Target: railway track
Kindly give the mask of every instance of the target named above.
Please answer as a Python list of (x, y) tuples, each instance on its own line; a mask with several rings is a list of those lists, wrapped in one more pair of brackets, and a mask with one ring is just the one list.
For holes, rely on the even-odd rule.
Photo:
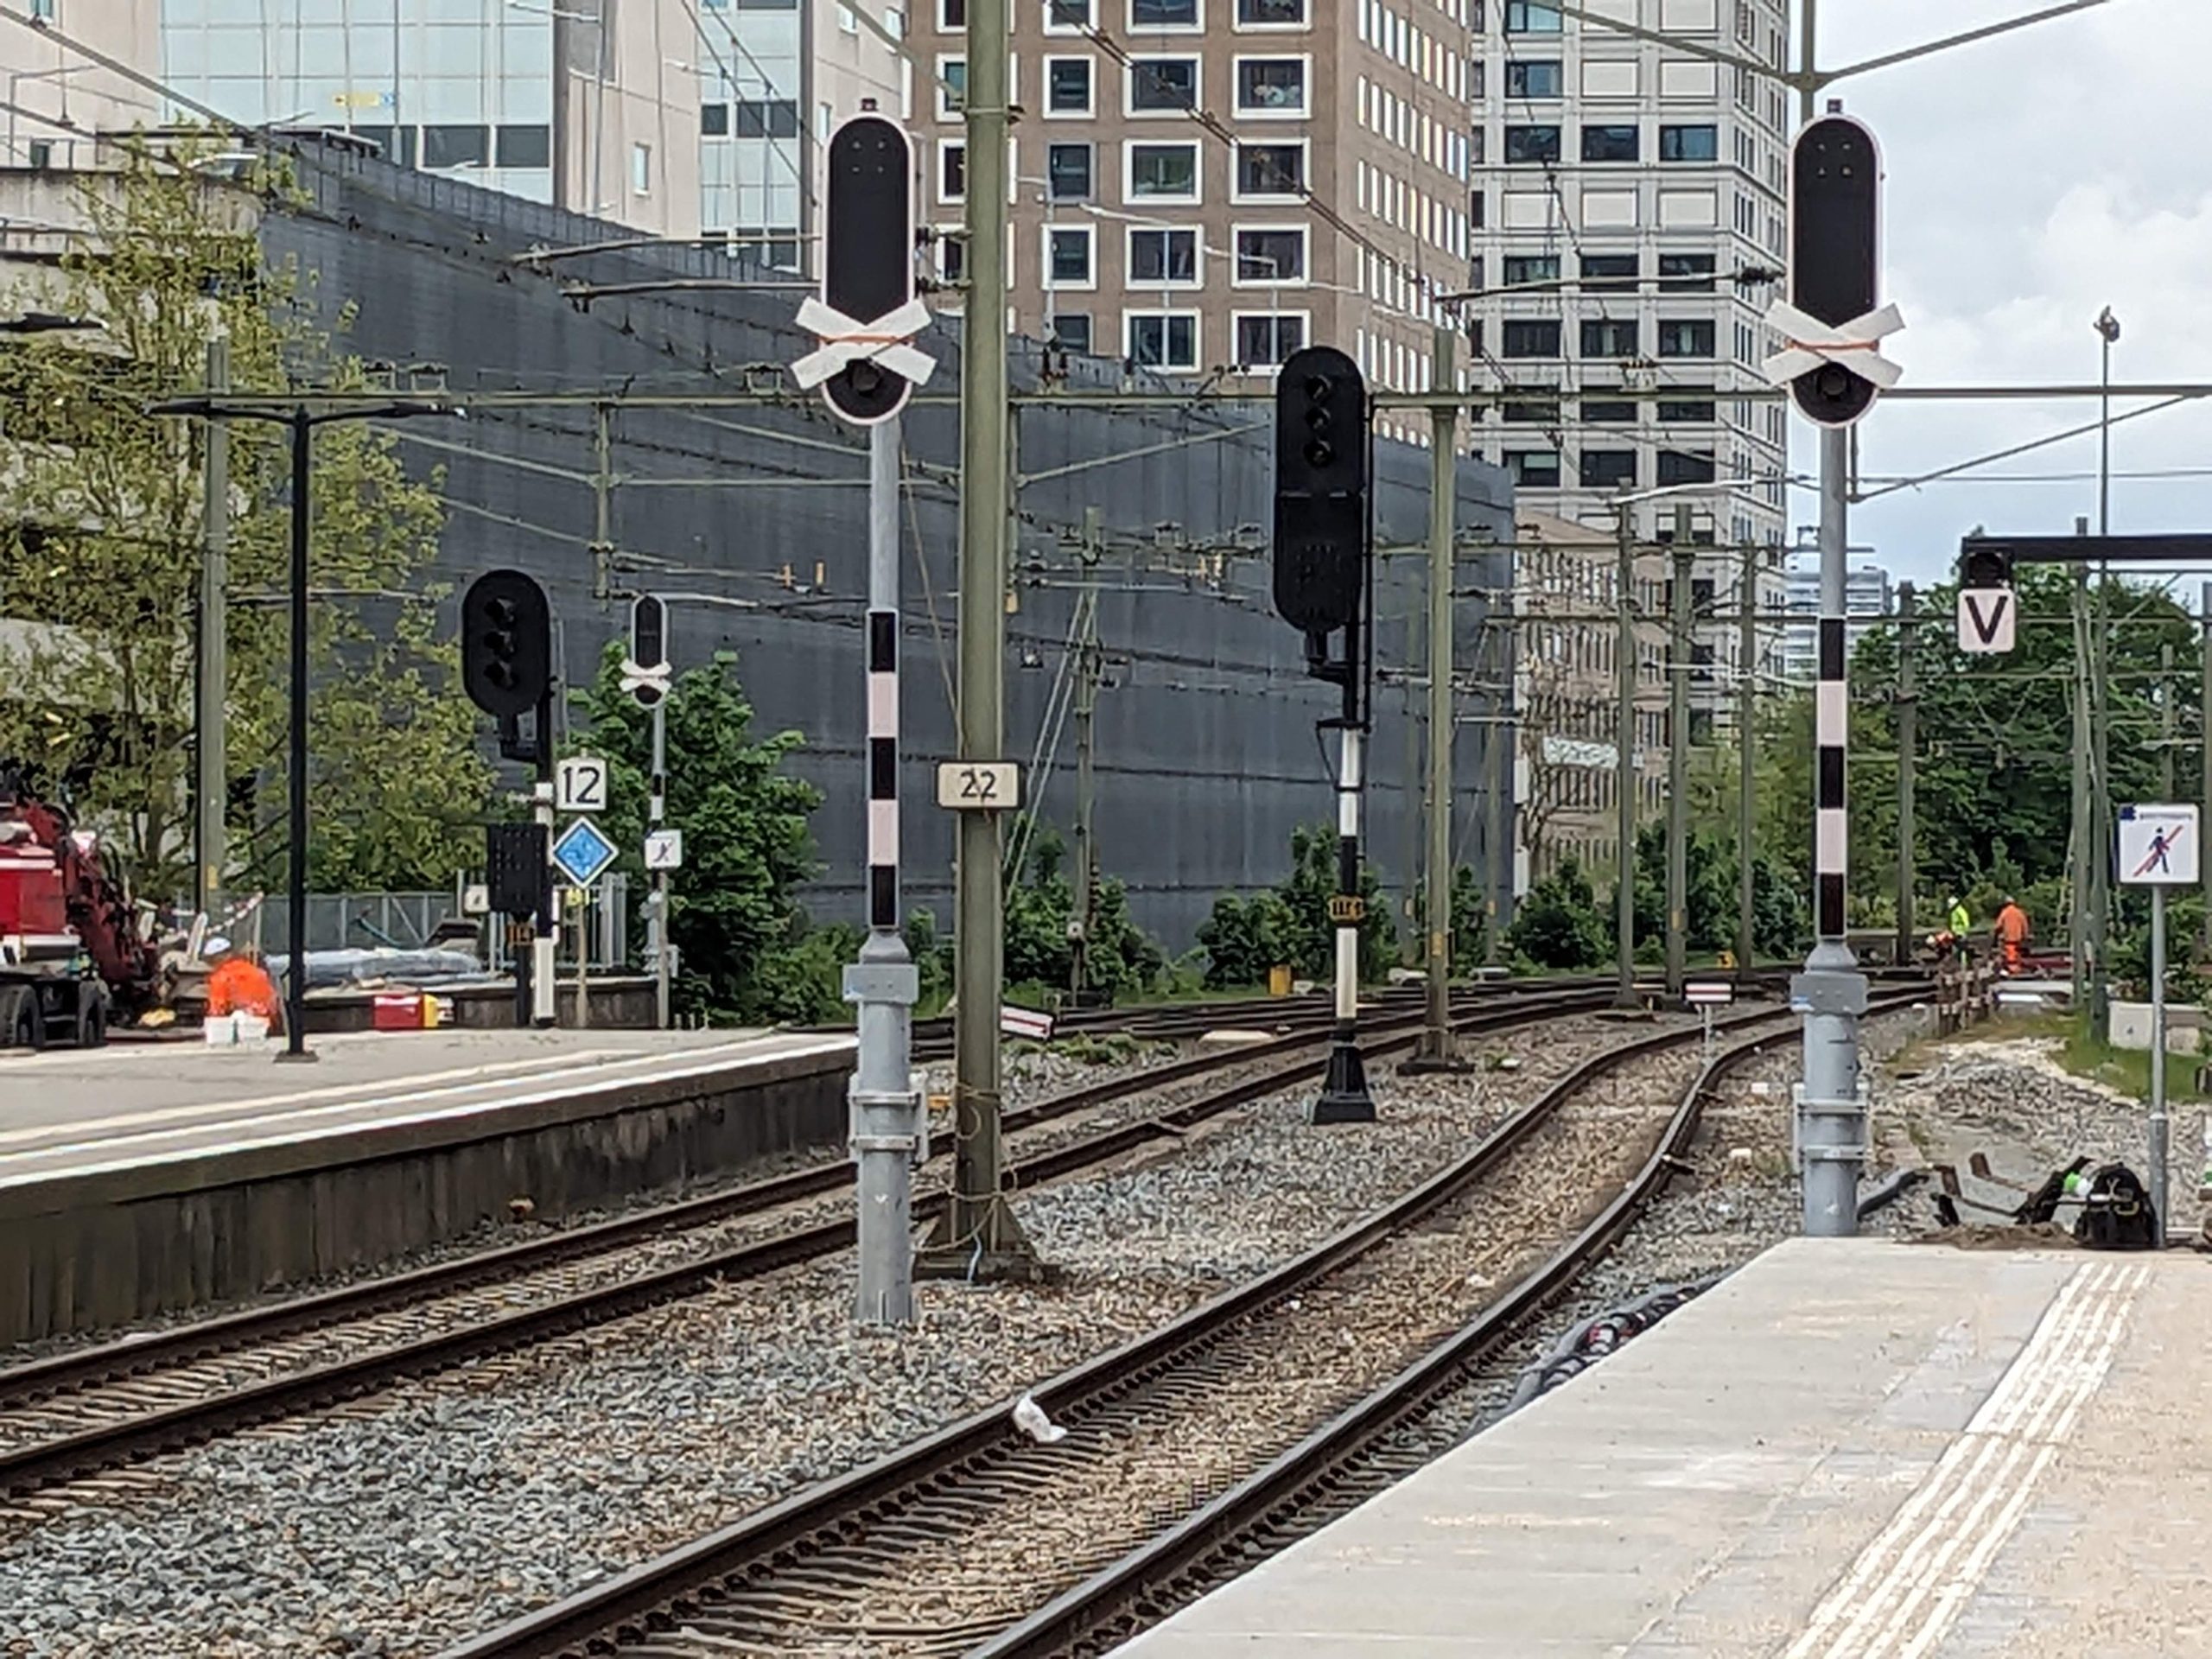
[[(528, 1347), (616, 1318), (849, 1247), (851, 1165), (839, 1159), (756, 1183), (408, 1272), (0, 1371), (0, 1491), (17, 1497), (265, 1421), (337, 1403), (462, 1364)], [(1016, 1160), (1008, 1181), (1032, 1187), (1182, 1135), (1198, 1123), (1320, 1073), (1325, 1032), (1295, 1028), (1261, 1043), (1103, 1080), (1006, 1114), (1007, 1128), (1023, 1136), (1067, 1118), (1167, 1096), (1173, 1103), (1149, 1112), (1122, 1111), (1100, 1127)], [(1454, 1019), (1461, 1031), (1497, 1030), (1603, 1007), (1604, 990), (1487, 993)], [(1382, 1057), (1410, 1048), (1421, 1016), (1414, 1008), (1371, 1021), (1369, 1052)], [(917, 1220), (934, 1215), (942, 1192), (917, 1194)], [(938, 1135), (932, 1152), (949, 1153), (950, 1136)]]
[[(978, 1414), (892, 1456), (801, 1492), (746, 1520), (454, 1649), (448, 1659), (531, 1659), (607, 1653), (948, 1656), (1007, 1638), (1058, 1592), (1070, 1593), (1159, 1535), (1173, 1535), (1257, 1467), (1269, 1466), (1497, 1304), (1491, 1285), (1515, 1284), (1503, 1303), (1517, 1319), (1600, 1251), (1662, 1177), (1673, 1148), (1686, 1141), (1707, 1074), (1688, 1049), (1698, 1033), (1672, 1030), (1612, 1047), (1580, 1065), (1461, 1159), (1393, 1204), (1274, 1271), (1037, 1390), (1035, 1397), (1069, 1436), (1039, 1447), (1014, 1431), (1002, 1409)], [(1770, 1008), (1732, 1017), (1722, 1027), (1786, 1036), (1788, 1015)], [(1581, 1170), (1561, 1209), (1557, 1171), (1562, 1160)]]

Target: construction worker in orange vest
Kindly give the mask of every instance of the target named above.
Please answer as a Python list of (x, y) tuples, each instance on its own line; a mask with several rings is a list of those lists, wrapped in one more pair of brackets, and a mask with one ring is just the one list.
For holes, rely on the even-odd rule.
[(2009, 975), (2018, 975), (2024, 970), (2024, 949), (2031, 932), (2030, 918), (2013, 897), (2007, 896), (1995, 919), (1993, 932), (2002, 954), (2005, 971)]
[(219, 1019), (232, 1014), (250, 1014), (269, 1021), (270, 1031), (281, 1030), (282, 1007), (272, 979), (262, 963), (259, 951), (249, 944), (232, 951), (226, 940), (210, 941), (209, 954), (222, 958), (209, 976), (207, 987), (208, 1015)]

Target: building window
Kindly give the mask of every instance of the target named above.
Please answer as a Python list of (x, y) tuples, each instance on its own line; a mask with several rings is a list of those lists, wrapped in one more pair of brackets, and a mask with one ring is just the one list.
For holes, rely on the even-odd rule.
[(1713, 292), (1716, 264), (1715, 256), (1712, 254), (1662, 252), (1658, 257), (1659, 289), (1661, 292)]
[(1307, 65), (1303, 58), (1239, 59), (1236, 65), (1236, 94), (1237, 112), (1249, 115), (1303, 116), (1307, 109)]
[(427, 125), (423, 128), (423, 167), (427, 169), (449, 168), (486, 166), (490, 160), (489, 128), (475, 125)]
[(1558, 320), (1510, 318), (1503, 320), (1501, 329), (1501, 355), (1507, 359), (1558, 358), (1561, 351), (1561, 324)]
[[(1471, 165), (1486, 165), (1486, 149), (1487, 128), (1478, 126), (1471, 130), (1469, 138), (1469, 156)], [(1464, 172), (1459, 172), (1456, 175), (1464, 177)]]
[(1240, 28), (1302, 28), (1306, 22), (1306, 0), (1236, 0), (1236, 25)]
[(726, 103), (707, 103), (701, 105), (701, 130), (702, 137), (727, 137), (729, 132), (729, 105)]
[(645, 195), (650, 194), (652, 187), (652, 148), (648, 145), (634, 143), (632, 148), (632, 175), (631, 187), (634, 194)]
[(1609, 489), (1633, 487), (1637, 481), (1637, 452), (1632, 449), (1616, 450), (1585, 450), (1579, 458), (1579, 480), (1584, 488)]
[(1235, 281), (1246, 285), (1267, 285), (1305, 282), (1306, 275), (1307, 231), (1303, 227), (1287, 228), (1237, 229), (1235, 232)]
[(1127, 147), (1128, 176), (1125, 194), (1128, 198), (1197, 200), (1198, 195), (1198, 162), (1197, 144), (1130, 143)]
[(840, 32), (850, 35), (857, 35), (859, 30), (858, 17), (850, 7), (840, 5), (837, 10), (837, 21)]
[(1198, 91), (1198, 60), (1194, 57), (1137, 58), (1131, 60), (1128, 73), (1128, 109), (1131, 113), (1186, 112), (1197, 107)]
[(1589, 424), (1634, 424), (1637, 418), (1637, 404), (1634, 399), (1592, 398), (1586, 397), (1580, 406), (1582, 421)]
[(1509, 61), (1505, 67), (1505, 94), (1508, 99), (1557, 99), (1563, 96), (1564, 82), (1562, 61), (1554, 60)]
[(1088, 57), (1052, 57), (1046, 60), (1048, 115), (1090, 115), (1093, 111), (1093, 61)]
[(1508, 450), (1503, 453), (1503, 463), (1516, 486), (1529, 488), (1557, 488), (1560, 481), (1560, 455), (1555, 450), (1518, 451)]
[(1562, 32), (1562, 15), (1554, 5), (1543, 3), (1539, 0), (1504, 0), (1503, 30), (1507, 35), (1557, 35)]
[[(56, 14), (56, 0), (29, 0), (29, 16), (35, 20), (51, 22), (54, 20)], [(50, 159), (51, 145), (48, 142), (48, 155)]]
[(1581, 159), (1586, 162), (1636, 162), (1640, 157), (1639, 128), (1631, 125), (1586, 125), (1581, 130)]
[(1306, 147), (1302, 142), (1268, 143), (1238, 143), (1236, 150), (1236, 192), (1240, 198), (1301, 197), (1305, 187)]
[(1640, 351), (1639, 326), (1636, 318), (1598, 318), (1583, 320), (1580, 324), (1580, 353), (1584, 358), (1630, 359), (1637, 356)]
[(938, 111), (940, 118), (949, 119), (958, 118), (963, 115), (967, 76), (967, 65), (964, 57), (941, 57), (938, 58)]
[(1713, 482), (1715, 476), (1714, 459), (1710, 452), (1685, 452), (1662, 448), (1657, 453), (1656, 467), (1657, 484), (1663, 486)]
[(1199, 282), (1198, 235), (1196, 229), (1147, 229), (1132, 227), (1128, 235), (1128, 281), (1129, 284), (1194, 283)]
[(1718, 156), (1717, 128), (1710, 124), (1688, 125), (1661, 125), (1659, 158), (1663, 162), (1713, 162)]
[(1235, 318), (1236, 363), (1241, 368), (1277, 367), (1305, 346), (1306, 320), (1304, 315), (1264, 315), (1238, 314)]
[(1470, 191), (1469, 202), (1469, 224), (1471, 230), (1479, 230), (1485, 228), (1486, 216), (1486, 192), (1479, 188)]
[(965, 143), (959, 141), (946, 141), (940, 143), (939, 200), (945, 203), (957, 203), (965, 199)]
[(503, 168), (546, 169), (551, 166), (551, 143), (550, 126), (525, 125), (502, 125), (494, 130), (497, 164)]
[(1670, 423), (1711, 423), (1716, 419), (1716, 404), (1713, 397), (1678, 397), (1660, 398), (1657, 406), (1657, 417), (1660, 422)]
[(1662, 320), (1658, 326), (1658, 355), (1662, 358), (1713, 358), (1715, 352), (1715, 325), (1712, 320)]
[(1052, 335), (1065, 350), (1080, 354), (1090, 354), (1093, 348), (1092, 318), (1089, 313), (1057, 313), (1052, 320)]
[(1149, 313), (1125, 312), (1126, 355), (1138, 366), (1174, 370), (1195, 370), (1198, 365), (1198, 315), (1192, 312)]
[(1506, 402), (1501, 405), (1501, 418), (1503, 423), (1556, 428), (1560, 422), (1561, 406), (1557, 401), (1520, 400)]
[(54, 145), (51, 140), (33, 139), (28, 142), (28, 164), (30, 170), (40, 172), (51, 170), (54, 162)]
[(956, 285), (965, 279), (965, 246), (963, 232), (957, 227), (938, 229), (936, 240), (939, 278), (944, 284)]
[(1077, 33), (1089, 30), (1093, 25), (1092, 0), (1046, 0), (1046, 29), (1047, 33)]
[(1054, 200), (1078, 200), (1090, 199), (1094, 194), (1093, 149), (1089, 143), (1052, 143), (1047, 147), (1046, 177), (1050, 198)]
[(789, 99), (766, 100), (741, 99), (734, 108), (734, 130), (739, 138), (789, 138), (799, 136), (799, 111), (797, 101)]
[(1639, 255), (1634, 253), (1618, 254), (1585, 254), (1580, 257), (1580, 268), (1585, 293), (1633, 292), (1637, 289), (1640, 274)]
[(1047, 228), (1047, 270), (1049, 281), (1056, 287), (1071, 285), (1087, 288), (1094, 285), (1094, 227), (1084, 226), (1070, 227), (1054, 226)]
[(1129, 0), (1129, 28), (1132, 32), (1164, 29), (1197, 29), (1202, 26), (1200, 0)]
[(1508, 255), (1502, 259), (1503, 283), (1508, 289), (1557, 283), (1560, 275), (1560, 259), (1556, 255)]
[(1503, 160), (1509, 165), (1557, 162), (1560, 153), (1560, 128), (1555, 124), (1509, 126), (1503, 129)]
[(938, 11), (940, 29), (943, 32), (954, 33), (963, 32), (966, 26), (965, 7), (967, 0), (938, 0)]

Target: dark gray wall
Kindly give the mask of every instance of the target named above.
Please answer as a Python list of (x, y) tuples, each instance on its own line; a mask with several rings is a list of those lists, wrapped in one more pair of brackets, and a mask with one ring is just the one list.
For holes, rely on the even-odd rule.
[[(1271, 512), (1266, 404), (1207, 403), (1111, 412), (1073, 405), (1020, 411), (1015, 464), (1025, 474), (1128, 455), (1027, 486), (1019, 497), (1018, 613), (1009, 617), (1007, 753), (1027, 762), (1064, 657), (1078, 577), (1068, 539), (1096, 505), (1108, 530), (1100, 631), (1112, 681), (1097, 709), (1098, 847), (1105, 869), (1128, 880), (1139, 920), (1180, 949), (1219, 891), (1263, 887), (1284, 871), (1291, 827), (1333, 814), (1313, 722), (1334, 711), (1336, 690), (1305, 678), (1296, 636), (1271, 613), (1262, 529)], [(626, 625), (626, 602), (595, 594), (593, 394), (687, 399), (766, 385), (812, 343), (791, 327), (798, 294), (699, 290), (572, 301), (562, 286), (743, 278), (753, 273), (715, 253), (663, 248), (600, 253), (531, 270), (515, 254), (620, 238), (612, 227), (332, 150), (302, 153), (309, 205), (267, 221), (269, 250), (316, 271), (325, 304), (356, 303), (352, 342), (367, 358), (444, 363), (457, 390), (581, 391), (575, 407), (474, 412), (468, 421), (402, 426), (411, 461), (446, 467), (445, 575), (455, 583), (506, 563), (535, 572), (552, 594), (569, 674), (585, 678)], [(757, 611), (678, 603), (672, 628), (678, 665), (734, 646), (761, 727), (806, 734), (800, 769), (826, 793), (816, 828), (826, 870), (811, 901), (818, 914), (858, 917), (861, 844), (861, 615), (866, 583), (865, 439), (796, 394), (785, 408), (621, 408), (612, 420), (613, 588), (695, 592), (753, 601)], [(954, 745), (947, 683), (957, 605), (957, 410), (934, 403), (911, 409), (905, 424), (910, 467), (922, 469), (906, 528), (906, 868), (907, 902), (948, 910), (951, 828), (931, 800), (932, 767)], [(1401, 694), (1378, 689), (1369, 836), (1376, 861), (1395, 884), (1408, 843)], [(1426, 535), (1427, 455), (1387, 442), (1378, 447), (1378, 546), (1415, 543)], [(1464, 461), (1458, 474), (1461, 532), (1510, 540), (1510, 487), (1498, 470)], [(1488, 726), (1460, 728), (1457, 845), (1481, 867)], [(1421, 601), (1421, 560), (1389, 557), (1378, 584), (1380, 662), (1401, 662), (1406, 610)], [(1046, 817), (1064, 830), (1072, 816), (1072, 721), (1042, 791)], [(957, 325), (933, 327), (922, 342), (942, 363), (932, 394), (957, 388)], [(1505, 587), (1506, 555), (1462, 559), (1461, 592)], [(1195, 575), (1173, 548), (1240, 544), (1217, 577)], [(1120, 388), (1119, 365), (1084, 362), (1077, 382)], [(1460, 602), (1463, 661), (1485, 607), (1473, 596)], [(1034, 387), (1037, 363), (1017, 344), (1015, 385)]]

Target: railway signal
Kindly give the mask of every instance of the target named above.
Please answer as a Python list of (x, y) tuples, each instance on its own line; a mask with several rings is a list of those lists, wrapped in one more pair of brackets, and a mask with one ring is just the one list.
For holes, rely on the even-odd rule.
[(666, 609), (664, 601), (656, 595), (641, 594), (632, 604), (630, 653), (621, 666), (621, 684), (642, 708), (653, 709), (666, 697), (671, 687), (671, 671), (666, 651)]
[(505, 722), (537, 709), (550, 690), (550, 610), (542, 586), (526, 574), (507, 569), (487, 572), (471, 585), (464, 598), (462, 610), (462, 661), (464, 689), (478, 707)]
[(1295, 353), (1283, 365), (1277, 381), (1274, 595), (1279, 614), (1310, 637), (1351, 626), (1360, 610), (1368, 566), (1368, 427), (1366, 387), (1357, 363), (1336, 348), (1314, 346)]
[(1783, 334), (1784, 347), (1764, 364), (1770, 381), (1789, 385), (1800, 411), (1819, 425), (1851, 426), (1866, 414), (1880, 391), (1897, 385), (1902, 371), (1879, 353), (1880, 341), (1904, 327), (1896, 306), (1878, 306), (1879, 150), (1872, 134), (1862, 123), (1836, 111), (1804, 127), (1794, 143), (1791, 156), (1789, 298), (1771, 307), (1766, 320)]
[(929, 322), (928, 308), (915, 295), (913, 264), (913, 162), (911, 143), (904, 130), (880, 114), (865, 113), (845, 121), (832, 137), (829, 147), (823, 296), (802, 305), (798, 321), (822, 340), (821, 348), (794, 363), (793, 374), (802, 386), (820, 385), (832, 410), (850, 423), (871, 425), (890, 419), (903, 409), (914, 386), (931, 378), (934, 360), (908, 342)]
[[(1309, 673), (1343, 688), (1343, 710), (1335, 721), (1342, 741), (1338, 779), (1338, 885), (1329, 908), (1335, 931), (1335, 1027), (1325, 1086), (1308, 1113), (1314, 1123), (1369, 1122), (1376, 1117), (1357, 1037), (1359, 948), (1363, 911), (1359, 882), (1360, 802), (1366, 715), (1365, 673), (1371, 557), (1369, 485), (1369, 415), (1364, 380), (1355, 361), (1332, 346), (1310, 346), (1294, 354), (1281, 368), (1277, 385), (1273, 596), (1280, 614), (1303, 634)], [(1344, 636), (1342, 656), (1330, 656), (1329, 638), (1340, 630)]]
[(2013, 556), (2007, 547), (1986, 545), (1971, 548), (1961, 556), (1957, 608), (1957, 644), (1961, 652), (1977, 654), (2002, 654), (2013, 650), (2017, 636), (2017, 606), (2013, 586)]

